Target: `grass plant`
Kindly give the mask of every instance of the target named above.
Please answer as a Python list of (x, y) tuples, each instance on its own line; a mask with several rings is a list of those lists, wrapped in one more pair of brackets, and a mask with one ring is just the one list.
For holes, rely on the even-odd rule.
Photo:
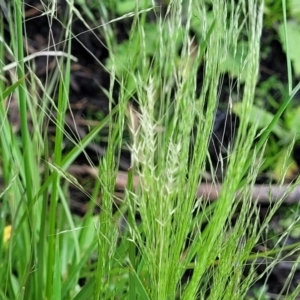
[[(17, 299), (248, 299), (250, 289), (259, 278), (255, 270), (260, 258), (272, 258), (265, 274), (284, 258), (283, 251), (296, 251), (300, 247), (275, 249), (265, 253), (252, 253), (255, 246), (263, 238), (272, 217), (279, 208), (281, 201), (271, 208), (262, 222), (259, 218), (259, 209), (251, 200), (251, 191), (259, 172), (269, 134), (299, 88), (289, 88), (290, 97), (281, 107), (260, 136), (249, 112), (254, 101), (258, 74), (263, 12), (263, 2), (258, 0), (214, 1), (209, 12), (204, 1), (170, 1), (165, 18), (159, 15), (153, 2), (115, 19), (111, 19), (104, 6), (98, 6), (102, 16), (100, 27), (86, 24), (86, 30), (105, 37), (110, 57), (106, 67), (110, 74), (111, 87), (105, 92), (110, 102), (110, 113), (104, 118), (81, 140), (76, 131), (72, 137), (66, 129), (66, 111), (70, 108), (69, 95), (71, 75), (72, 41), (79, 38), (71, 32), (73, 18), (84, 19), (83, 10), (95, 23), (96, 17), (86, 4), (67, 1), (66, 15), (61, 36), (64, 55), (49, 43), (48, 51), (60, 53), (55, 57), (56, 71), (48, 70), (46, 83), (41, 81), (36, 73), (34, 60), (27, 61), (24, 15), (24, 2), (17, 0), (7, 7), (7, 15), (0, 15), (0, 106), (0, 169), (1, 173), (0, 264), (0, 299)], [(223, 188), (218, 200), (212, 204), (205, 198), (195, 196), (208, 159), (208, 148), (219, 98), (220, 84), (230, 51), (235, 52), (242, 37), (247, 42), (240, 63), (240, 75), (232, 86), (231, 94), (239, 95), (241, 121), (234, 144), (220, 160), (224, 170)], [(67, 171), (74, 161), (97, 136), (105, 126), (109, 128), (106, 151), (97, 164), (90, 164), (99, 174), (91, 194)], [(123, 145), (123, 132), (130, 131), (129, 147), (132, 155), (132, 165), (128, 172), (128, 182), (122, 206), (113, 210), (115, 180), (118, 172), (117, 159)], [(83, 218), (72, 215), (69, 208), (68, 184), (75, 185), (90, 197), (90, 208)], [(133, 18), (125, 61), (116, 51), (117, 42), (114, 33), (114, 23), (127, 18)], [(147, 14), (153, 13), (156, 19), (155, 40), (150, 59), (148, 49)], [(201, 20), (200, 42), (197, 46), (189, 34), (194, 18)], [(43, 3), (50, 24), (56, 17), (56, 6), (50, 2)], [(14, 102), (18, 103), (19, 121), (15, 129), (9, 117)], [(197, 71), (200, 64), (205, 65), (201, 92), (197, 93)], [(128, 111), (128, 105), (133, 97), (138, 104), (138, 112)], [(50, 122), (55, 124), (54, 140), (49, 140), (48, 126)], [(93, 210), (101, 193), (101, 214), (94, 215)], [(119, 98), (115, 100), (113, 90), (116, 83), (120, 85)], [(298, 299), (298, 286), (287, 299)], [(10, 31), (11, 41), (4, 40), (4, 29)], [(65, 151), (65, 140), (73, 145), (71, 150)], [(139, 187), (134, 186), (135, 175), (140, 178)], [(244, 197), (238, 198), (234, 195), (239, 188)], [(294, 226), (299, 221), (296, 217), (289, 226)], [(13, 61), (17, 67), (5, 68)], [(124, 228), (120, 231), (120, 222), (126, 222)], [(280, 238), (289, 234), (289, 227)], [(297, 182), (290, 186), (290, 191), (296, 186)], [(10, 229), (9, 239), (4, 235)]]

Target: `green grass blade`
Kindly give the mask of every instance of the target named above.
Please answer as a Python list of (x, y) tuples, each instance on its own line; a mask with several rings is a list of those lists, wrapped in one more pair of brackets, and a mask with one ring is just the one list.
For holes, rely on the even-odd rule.
[(15, 82), (15, 83), (10, 86), (4, 91), (3, 92), (0, 98), (0, 102), (2, 101), (15, 91), (16, 88), (19, 87), (20, 84), (25, 80), (26, 76), (22, 77), (24, 78), (21, 78)]
[(289, 39), (287, 25), (287, 11), (286, 0), (282, 0), (283, 18), (285, 35), (286, 53), (288, 77), (288, 83), (289, 95), (291, 95), (292, 91), (293, 78), (292, 77), (292, 65), (290, 56), (289, 43)]
[[(128, 240), (129, 261), (130, 265), (129, 270), (129, 290), (128, 299), (133, 300), (137, 299), (136, 298), (137, 274), (135, 270), (136, 270), (136, 251), (137, 251), (135, 243), (134, 236), (129, 236)], [(128, 172), (128, 181), (127, 188), (129, 195), (127, 198), (127, 201), (130, 201), (130, 205), (129, 218), (128, 222), (129, 222), (128, 226), (132, 226), (135, 222), (135, 208), (134, 201), (132, 195), (130, 195), (133, 191), (133, 171), (131, 168)]]
[(84, 286), (80, 291), (75, 297), (74, 300), (82, 300), (93, 299), (92, 295), (93, 295), (94, 288), (95, 284), (95, 276), (93, 276)]

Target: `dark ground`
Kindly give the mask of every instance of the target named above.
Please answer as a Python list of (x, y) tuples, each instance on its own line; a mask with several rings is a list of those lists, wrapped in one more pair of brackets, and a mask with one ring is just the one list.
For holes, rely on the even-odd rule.
[[(101, 42), (90, 32), (86, 32), (86, 28), (80, 20), (74, 20), (73, 25), (73, 33), (78, 36), (78, 40), (74, 39), (72, 43), (72, 54), (78, 58), (78, 62), (72, 64), (70, 99), (73, 114), (83, 137), (92, 121), (96, 121), (108, 113), (108, 99), (99, 86), (109, 90), (110, 82), (110, 75), (97, 63), (96, 59), (104, 64), (108, 56), (108, 52), (104, 45), (104, 38), (100, 37)], [(63, 44), (57, 44), (61, 39), (62, 28), (58, 21), (53, 20), (51, 28), (49, 28), (49, 22), (46, 16), (41, 16), (39, 9), (40, 2), (36, 0), (26, 0), (26, 28), (28, 44), (28, 52), (38, 52), (56, 44), (56, 50), (62, 50)], [(268, 80), (273, 76), (277, 77), (282, 83), (287, 84), (287, 77), (286, 58), (280, 43), (275, 37), (275, 33), (270, 29), (265, 29), (262, 36), (262, 53), (268, 53), (262, 56), (260, 68), (260, 79), (258, 87)], [(220, 100), (223, 108), (218, 111), (214, 132), (217, 137), (222, 136), (225, 127), (225, 143), (231, 139), (234, 124), (238, 124), (237, 120), (226, 121), (225, 108), (230, 79), (228, 75), (224, 74), (223, 86)], [(275, 267), (267, 281), (269, 287), (268, 292), (275, 295), (279, 293), (290, 271), (291, 266), (286, 263), (282, 263)], [(70, 188), (71, 207), (74, 213), (83, 215), (87, 207), (88, 197), (75, 188)], [(47, 72), (50, 73), (55, 66), (54, 60), (50, 58), (50, 63), (47, 67), (45, 57), (40, 57), (35, 60), (37, 73), (42, 80), (46, 77)], [(100, 142), (96, 145), (91, 145), (87, 150), (88, 156), (97, 164), (105, 146), (105, 142)], [(116, 23), (116, 33), (119, 42), (127, 39), (131, 20)], [(126, 171), (130, 164), (130, 153), (123, 150), (120, 160), (120, 169)], [(278, 214), (271, 225), (272, 229), (278, 234), (280, 230), (279, 220), (281, 216)], [(83, 172), (77, 180), (86, 184), (87, 188), (92, 179)], [(275, 86), (270, 88), (267, 92), (279, 101), (281, 98)], [(300, 281), (300, 272), (296, 272), (291, 285), (291, 291)], [(76, 165), (89, 164), (83, 155), (76, 160)], [(201, 87), (201, 67), (199, 67), (198, 83)], [(114, 90), (116, 100), (118, 96), (118, 87), (116, 83)], [(299, 159), (299, 148), (295, 149), (295, 159)], [(214, 153), (214, 148), (211, 144), (210, 150), (212, 157), (216, 157)], [(271, 249), (274, 245), (271, 239), (267, 246)], [(272, 111), (272, 107), (266, 102), (266, 109)], [(268, 208), (262, 206), (262, 218), (264, 213)], [(266, 178), (262, 173), (261, 182), (266, 182)], [(288, 244), (297, 241), (289, 239), (285, 242)], [(266, 265), (262, 264), (257, 271), (264, 269)], [(72, 131), (72, 122), (69, 122), (70, 132)], [(53, 40), (48, 38), (51, 30)], [(59, 14), (63, 16), (63, 6)], [(48, 130), (51, 136), (51, 123)], [(274, 295), (271, 299), (276, 299)]]

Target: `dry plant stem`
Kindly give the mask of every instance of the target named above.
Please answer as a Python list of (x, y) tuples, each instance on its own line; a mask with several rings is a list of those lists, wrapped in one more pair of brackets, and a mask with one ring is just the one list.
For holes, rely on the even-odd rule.
[[(285, 195), (289, 189), (289, 185), (284, 185), (280, 186), (274, 185), (255, 185), (252, 190), (251, 195), (251, 199), (260, 203), (270, 203), (275, 202), (281, 200), (284, 196), (284, 203), (298, 203), (300, 199), (300, 187), (296, 187), (293, 191), (288, 193), (288, 195)], [(214, 184), (202, 183), (199, 187), (197, 192), (197, 196), (208, 200), (213, 201), (217, 199), (219, 194), (221, 193), (222, 185), (218, 184)], [(236, 194), (236, 197), (241, 197), (242, 193), (238, 191)]]
[[(24, 57), (23, 61), (24, 63), (33, 59), (37, 57), (43, 56), (47, 57), (50, 56), (61, 57), (59, 56), (68, 57), (76, 62), (77, 62), (77, 58), (69, 54), (62, 51), (40, 51), (42, 52), (37, 52), (29, 55), (26, 57)], [(12, 69), (18, 66), (18, 62), (13, 62), (11, 63), (6, 65), (0, 70), (4, 72)]]
[[(292, 191), (288, 191), (290, 187), (289, 185), (284, 185), (280, 186), (274, 185), (255, 185), (252, 190), (251, 197), (252, 201), (260, 203), (270, 203), (278, 201), (283, 198), (285, 203), (298, 203), (300, 200), (300, 186), (298, 186)], [(197, 197), (201, 197), (210, 201), (214, 201), (218, 199), (222, 189), (222, 185), (213, 183), (201, 183), (198, 188), (197, 193)], [(68, 170), (69, 173), (73, 175), (87, 173), (96, 178), (100, 177), (99, 176), (97, 169), (91, 167), (87, 165), (72, 165)], [(126, 172), (119, 171), (117, 175), (115, 187), (118, 190), (125, 190), (127, 184), (128, 176)], [(133, 183), (134, 188), (137, 188), (140, 183), (140, 179), (139, 176), (134, 176)], [(238, 191), (236, 194), (237, 198), (242, 196), (242, 193)]]

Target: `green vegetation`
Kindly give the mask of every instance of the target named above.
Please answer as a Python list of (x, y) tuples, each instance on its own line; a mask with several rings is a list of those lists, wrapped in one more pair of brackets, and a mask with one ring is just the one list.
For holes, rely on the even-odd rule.
[[(264, 251), (253, 250), (257, 244), (268, 239), (268, 229), (272, 218), (279, 209), (283, 198), (269, 209), (262, 221), (259, 216), (259, 207), (251, 200), (251, 190), (262, 170), (267, 169), (275, 174), (279, 165), (278, 181), (283, 180), (290, 164), (289, 155), (299, 132), (298, 123), (299, 109), (294, 109), (293, 99), (300, 87), (292, 75), (299, 75), (299, 57), (293, 53), (298, 48), (293, 43), (299, 38), (294, 26), (299, 21), (299, 9), (292, 2), (278, 1), (289, 15), (282, 14), (281, 7), (253, 0), (225, 1), (217, 0), (208, 5), (210, 1), (171, 1), (166, 4), (166, 17), (160, 17), (152, 1), (141, 1), (141, 7), (136, 7), (136, 1), (102, 1), (77, 1), (75, 5), (71, 0), (65, 9), (60, 42), (64, 45), (64, 54), (49, 48), (57, 66), (49, 69), (45, 82), (39, 78), (34, 59), (28, 59), (23, 47), (26, 43), (26, 24), (24, 20), (24, 3), (20, 0), (12, 1), (10, 7), (0, 0), (0, 8), (7, 10), (7, 14), (0, 14), (0, 170), (1, 174), (0, 263), (0, 299), (8, 299), (252, 299), (268, 299), (268, 285), (251, 288), (262, 276), (299, 249), (299, 244), (287, 245), (282, 241), (291, 234), (296, 235), (300, 217), (291, 213), (277, 235), (272, 249)], [(71, 107), (69, 97), (72, 63), (75, 59), (71, 54), (72, 42), (80, 37), (72, 33), (72, 24), (76, 19), (85, 20), (86, 30), (94, 32), (96, 37), (103, 36), (110, 56), (105, 62), (99, 61), (110, 73), (110, 88), (104, 91), (109, 101), (109, 114), (102, 117), (83, 138), (70, 134), (65, 115)], [(221, 160), (226, 170), (218, 200), (212, 204), (207, 199), (195, 196), (207, 162), (208, 147), (216, 109), (219, 103), (219, 85), (225, 71), (232, 76), (230, 107), (241, 118), (235, 142)], [(264, 12), (269, 27), (278, 22), (276, 29), (287, 54), (288, 88), (281, 84), (284, 97), (271, 111), (262, 110), (263, 102), (256, 96), (261, 95), (266, 84), (257, 86)], [(94, 140), (107, 140), (106, 154), (96, 163), (87, 157), (97, 174), (97, 179), (90, 192), (67, 170), (81, 154), (86, 155), (86, 149)], [(118, 173), (116, 161), (124, 144), (124, 131), (128, 137), (127, 146), (131, 152), (132, 162), (122, 203), (117, 209), (113, 206), (115, 184)], [(75, 186), (86, 194), (90, 200), (85, 216), (79, 217), (70, 213), (68, 185)], [(132, 19), (128, 40), (118, 43), (115, 33), (117, 22)], [(57, 18), (55, 2), (50, 1), (42, 8), (49, 20), (49, 26)], [(196, 94), (198, 66), (204, 65), (201, 91)], [(286, 295), (286, 299), (298, 299), (300, 285)], [(258, 275), (256, 269), (263, 259), (268, 259), (268, 266)], [(11, 121), (12, 107), (17, 107), (18, 123)], [(128, 108), (133, 97), (138, 104), (140, 112)], [(101, 214), (93, 215), (94, 208), (98, 206), (101, 193)], [(284, 153), (284, 158), (273, 160), (272, 153)], [(5, 40), (4, 30), (10, 31), (11, 40)], [(195, 136), (191, 155), (190, 144), (192, 131)], [(280, 80), (274, 76), (269, 83), (274, 86)], [(285, 193), (291, 192), (299, 182), (295, 181)], [(118, 100), (114, 94), (114, 87), (119, 84)], [(295, 261), (290, 274), (294, 273), (299, 261)], [(50, 134), (48, 129), (53, 123), (56, 131)], [(234, 196), (237, 190), (241, 191), (241, 198)], [(107, 136), (99, 138), (105, 128)], [(195, 40), (190, 36), (191, 29), (195, 34)], [(274, 135), (281, 141), (274, 143)], [(138, 175), (140, 183), (136, 185), (135, 180)], [(149, 14), (154, 21), (148, 22)], [(286, 286), (291, 285), (287, 277)], [(135, 122), (138, 113), (138, 127)]]

